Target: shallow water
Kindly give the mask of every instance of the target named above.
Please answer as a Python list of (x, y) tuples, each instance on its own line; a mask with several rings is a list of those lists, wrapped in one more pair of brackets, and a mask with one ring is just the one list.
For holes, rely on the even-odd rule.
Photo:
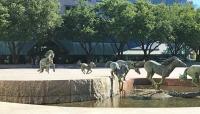
[(118, 96), (115, 97), (111, 99), (107, 99), (102, 101), (94, 101), (76, 102), (70, 103), (56, 104), (56, 106), (76, 107), (110, 107), (125, 107), (129, 108), (138, 107), (200, 107), (200, 99), (195, 98), (191, 99), (187, 98), (173, 98), (158, 100), (136, 100), (128, 97), (124, 98), (121, 98)]
[[(89, 101), (79, 102), (66, 103), (58, 104), (52, 104), (57, 106), (76, 107), (114, 107), (125, 107), (129, 108), (138, 107), (159, 107), (200, 107), (200, 97), (198, 98), (181, 98), (175, 97), (163, 99), (142, 100), (134, 99), (134, 98), (130, 96), (132, 95), (122, 98), (119, 96), (115, 96), (115, 97), (103, 100), (100, 101), (100, 100)], [(171, 91), (173, 90), (181, 92), (194, 92), (198, 90), (196, 87), (190, 87), (172, 86), (162, 86), (161, 88), (165, 90)], [(141, 85), (143, 86), (137, 86), (137, 89), (148, 89), (152, 88), (151, 86), (147, 86)], [(134, 89), (133, 91), (135, 91)]]

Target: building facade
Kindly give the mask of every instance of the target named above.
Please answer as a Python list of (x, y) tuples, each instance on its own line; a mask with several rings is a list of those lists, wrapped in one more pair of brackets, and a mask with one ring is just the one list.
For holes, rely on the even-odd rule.
[[(165, 3), (170, 5), (171, 4), (175, 3), (184, 4), (190, 2), (190, 3), (194, 3), (194, 5), (195, 7), (200, 6), (200, 0), (148, 0), (154, 4)], [(59, 0), (61, 8), (61, 12), (62, 14), (64, 13), (66, 9), (70, 9), (72, 7), (76, 5), (78, 0)], [(100, 0), (89, 0), (87, 1), (93, 4), (100, 2), (102, 1)], [(138, 0), (128, 0), (132, 2), (133, 2), (133, 3), (137, 1)]]

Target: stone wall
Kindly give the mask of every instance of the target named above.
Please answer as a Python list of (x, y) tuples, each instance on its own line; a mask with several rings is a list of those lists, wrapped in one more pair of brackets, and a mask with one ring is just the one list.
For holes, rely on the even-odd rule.
[(81, 101), (92, 100), (109, 98), (112, 95), (110, 94), (115, 95), (119, 93), (118, 87), (118, 83), (117, 79), (113, 81), (113, 85), (111, 79), (107, 77), (102, 77), (104, 78), (87, 79), (73, 80), (47, 80), (23, 81), (18, 81), (0, 80), (0, 101), (7, 102), (25, 103), (30, 104), (40, 104), (61, 103), (70, 102)]

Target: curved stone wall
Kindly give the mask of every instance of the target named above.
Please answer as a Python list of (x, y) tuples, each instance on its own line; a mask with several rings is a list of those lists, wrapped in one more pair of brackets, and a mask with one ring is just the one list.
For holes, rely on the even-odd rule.
[(103, 78), (86, 79), (66, 80), (22, 80), (24, 81), (16, 80), (0, 80), (0, 101), (7, 102), (25, 103), (30, 104), (40, 104), (61, 103), (78, 101), (82, 101), (100, 99), (108, 98), (112, 95), (115, 95), (119, 93), (118, 88), (118, 81), (117, 79), (112, 81), (110, 78), (106, 77), (101, 77)]

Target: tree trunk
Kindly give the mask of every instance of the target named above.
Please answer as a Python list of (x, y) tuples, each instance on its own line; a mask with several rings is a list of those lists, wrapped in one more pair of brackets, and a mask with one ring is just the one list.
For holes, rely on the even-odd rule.
[(8, 42), (8, 46), (12, 56), (11, 55), (12, 59), (12, 63), (17, 64), (19, 59), (19, 53), (17, 52), (19, 52), (17, 48), (18, 48), (17, 45), (17, 43), (12, 41), (10, 42)]
[(200, 62), (200, 46), (199, 48), (196, 52), (196, 61), (199, 62)]
[(149, 55), (148, 57), (147, 50), (145, 48), (143, 51), (144, 55), (143, 60), (146, 60), (144, 61), (149, 60)]
[(114, 45), (110, 45), (112, 46), (113, 53), (117, 53), (117, 59), (120, 60), (118, 59), (123, 59), (123, 54), (124, 48), (126, 43), (122, 42), (119, 43), (119, 47), (117, 44), (117, 42), (115, 42)]
[(117, 57), (119, 59), (123, 59), (123, 53), (125, 45), (125, 43), (124, 42), (120, 42), (119, 47), (117, 47), (118, 54)]
[(96, 43), (95, 47), (92, 46), (92, 42), (79, 42), (81, 47), (83, 48), (84, 52), (85, 52), (87, 57), (86, 58), (88, 63), (92, 61), (92, 58), (94, 51), (95, 48), (98, 43)]

